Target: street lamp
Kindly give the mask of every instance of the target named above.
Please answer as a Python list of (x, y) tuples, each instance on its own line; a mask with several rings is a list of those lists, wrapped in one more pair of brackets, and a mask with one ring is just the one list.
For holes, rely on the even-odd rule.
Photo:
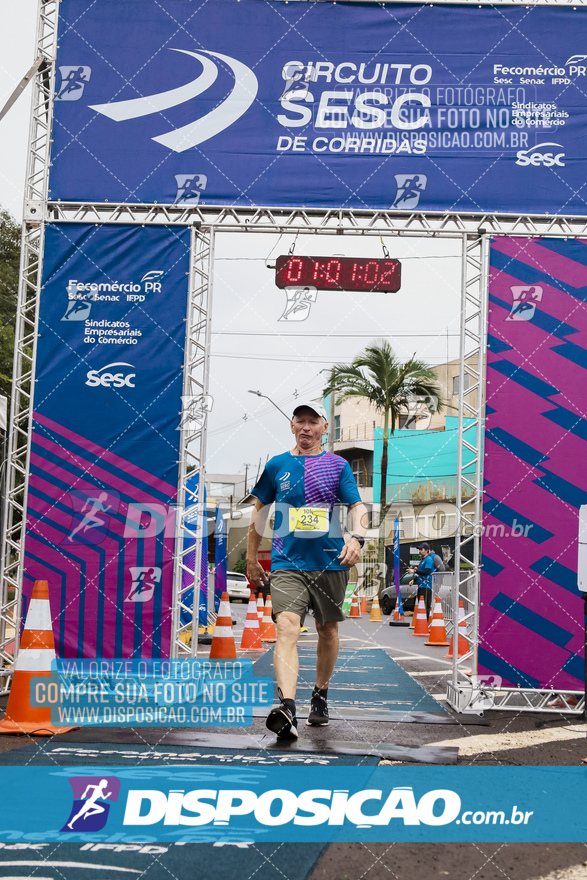
[(248, 390), (248, 393), (254, 394), (262, 398), (266, 399), (277, 409), (290, 421), (290, 418), (271, 398), (257, 390)]

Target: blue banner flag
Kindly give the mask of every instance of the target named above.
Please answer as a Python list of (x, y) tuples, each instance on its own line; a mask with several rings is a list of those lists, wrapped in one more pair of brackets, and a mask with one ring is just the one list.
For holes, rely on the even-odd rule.
[(393, 552), (394, 562), (394, 580), (396, 588), (397, 602), (396, 607), (399, 615), (403, 616), (404, 612), (400, 581), (400, 527), (399, 518), (395, 516), (394, 523)]
[(92, 0), (61, 0), (59, 11), (50, 198), (62, 200), (171, 203), (178, 205), (293, 206), (400, 210), (586, 214), (585, 100), (586, 61), (587, 9), (433, 4), (299, 3), (226, 0), (127, 0), (123, 3), (97, 3)]
[(59, 657), (169, 657), (172, 620), (172, 601), (181, 404), (190, 245), (190, 230), (172, 227), (108, 226), (56, 223), (46, 228), (39, 320), (26, 520), (24, 595), (30, 597), (35, 579), (48, 581), (57, 651)]
[(221, 595), (227, 590), (227, 541), (225, 520), (222, 511), (216, 507), (215, 512), (216, 531), (215, 529), (215, 576), (214, 597), (215, 611), (217, 612), (219, 607)]

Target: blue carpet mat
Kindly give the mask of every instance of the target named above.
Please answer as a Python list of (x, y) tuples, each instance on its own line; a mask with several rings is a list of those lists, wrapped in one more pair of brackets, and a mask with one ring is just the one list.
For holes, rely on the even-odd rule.
[(305, 880), (326, 846), (321, 843), (251, 843), (229, 844), (195, 843), (177, 844), (137, 843), (134, 850), (131, 845), (95, 843), (20, 843), (0, 845), (0, 878), (34, 878), (38, 880), (109, 880), (123, 877), (144, 880), (190, 880), (197, 877), (210, 877), (216, 880), (233, 880), (237, 877), (258, 880)]
[(267, 751), (263, 748), (238, 750), (234, 749), (163, 745), (157, 746), (120, 743), (80, 742), (46, 740), (0, 753), (0, 765), (46, 765), (55, 764), (61, 766), (97, 765), (161, 766), (170, 765), (224, 764), (234, 766), (257, 766), (270, 765), (293, 766), (374, 766), (380, 761), (377, 757), (343, 754), (320, 754), (298, 751), (293, 754)]
[[(383, 649), (355, 650), (344, 649), (340, 651), (328, 692), (328, 700), (331, 710), (358, 709), (374, 710), (378, 709), (409, 712), (446, 712), (445, 708), (405, 671), (383, 650)], [(298, 683), (298, 699), (301, 704), (307, 703), (315, 680), (316, 650), (299, 646), (300, 669)], [(254, 674), (260, 676), (274, 677), (273, 664), (273, 649), (254, 663)], [(277, 700), (277, 689), (275, 685), (273, 698)]]

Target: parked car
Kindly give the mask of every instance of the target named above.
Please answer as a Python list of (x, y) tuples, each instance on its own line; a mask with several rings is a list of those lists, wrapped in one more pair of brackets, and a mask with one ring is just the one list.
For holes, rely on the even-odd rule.
[[(400, 586), (404, 610), (413, 610), (417, 592), (417, 587), (415, 583), (410, 587), (410, 581), (414, 578), (413, 574), (406, 572), (400, 579)], [(380, 606), (383, 614), (389, 615), (395, 607), (397, 597), (395, 583), (383, 589), (379, 597)]]
[(245, 574), (237, 573), (239, 572), (227, 571), (227, 590), (230, 600), (239, 599), (237, 600), (248, 601), (251, 587)]

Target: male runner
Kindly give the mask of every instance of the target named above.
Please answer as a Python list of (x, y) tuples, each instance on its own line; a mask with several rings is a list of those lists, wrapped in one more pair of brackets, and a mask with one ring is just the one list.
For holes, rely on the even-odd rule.
[[(318, 636), (316, 679), (307, 724), (321, 726), (328, 724), (327, 690), (339, 650), (338, 622), (345, 619), (342, 609), (350, 569), (360, 558), (366, 527), (366, 509), (362, 503), (350, 466), (346, 460), (323, 449), (321, 441), (329, 426), (323, 405), (310, 401), (296, 404), (290, 425), (295, 438), (294, 448), (269, 460), (253, 492), (257, 499), (249, 531), (247, 555), (247, 576), (259, 588), (267, 581), (267, 576), (256, 558), (271, 504), (275, 501), (275, 521), (272, 552), (271, 595), (277, 635), (274, 660), (280, 702), (267, 716), (266, 726), (283, 739), (298, 737), (295, 698), (299, 666), (297, 648), (301, 618), (308, 604), (313, 608)], [(353, 512), (353, 533), (345, 544), (336, 504), (347, 505)]]

